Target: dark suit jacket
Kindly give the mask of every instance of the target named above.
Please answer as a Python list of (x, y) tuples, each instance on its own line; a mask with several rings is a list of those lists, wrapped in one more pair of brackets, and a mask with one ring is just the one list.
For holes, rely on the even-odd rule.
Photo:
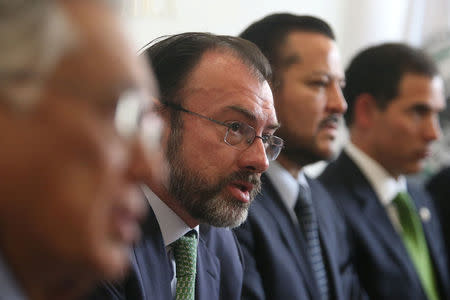
[[(170, 261), (167, 255), (159, 225), (153, 211), (151, 211), (143, 228), (143, 238), (134, 248), (131, 256), (132, 264), (132, 269), (124, 281), (115, 283), (106, 283), (97, 289), (89, 299), (100, 299), (117, 300), (121, 299), (136, 300), (168, 300), (173, 299), (171, 291), (171, 282), (173, 273)], [(240, 299), (243, 277), (243, 269), (242, 254), (239, 248), (238, 243), (233, 233), (229, 229), (211, 227), (207, 225), (201, 225), (198, 247), (196, 285), (196, 300), (211, 300), (220, 299), (227, 300)]]
[[(449, 220), (450, 212), (450, 165), (439, 172), (439, 173), (432, 177), (430, 181), (427, 184), (427, 188), (433, 198), (434, 203), (436, 207), (440, 217), (443, 233), (445, 244), (447, 249), (447, 253), (450, 253), (450, 218)], [(450, 260), (449, 263), (449, 269), (450, 271)]]
[[(395, 300), (404, 299), (427, 299), (417, 274), (401, 238), (394, 228), (384, 208), (377, 197), (373, 189), (361, 171), (344, 151), (336, 161), (330, 164), (319, 178), (332, 195), (339, 203), (351, 228), (356, 248), (357, 269), (361, 282), (369, 295), (373, 299)], [(431, 219), (423, 224), (431, 258), (433, 262), (439, 291), (442, 299), (449, 299), (449, 275), (446, 269), (446, 255), (443, 245), (441, 233), (435, 211), (426, 192), (419, 187), (408, 184), (408, 191), (418, 208), (427, 207), (431, 213)]]
[[(247, 221), (235, 231), (244, 254), (245, 268), (243, 292), (243, 299), (271, 299), (275, 300), (288, 299), (320, 299), (319, 292), (312, 269), (307, 262), (304, 237), (298, 224), (293, 222), (277, 191), (266, 175), (262, 176), (263, 185), (262, 192), (252, 204)], [(327, 270), (329, 275), (330, 291), (330, 299), (358, 299), (362, 297), (352, 264), (352, 256), (346, 236), (346, 229), (341, 218), (336, 215), (337, 210), (328, 194), (318, 181), (307, 179), (311, 190), (312, 198), (318, 218), (320, 239)]]

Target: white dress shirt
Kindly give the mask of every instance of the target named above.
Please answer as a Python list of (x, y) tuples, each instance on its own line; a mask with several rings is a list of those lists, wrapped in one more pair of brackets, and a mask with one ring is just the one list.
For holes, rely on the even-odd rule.
[(407, 192), (406, 180), (404, 176), (399, 176), (397, 180), (389, 174), (380, 164), (366, 154), (351, 142), (346, 145), (345, 150), (344, 150), (355, 163), (368, 180), (375, 192), (380, 202), (385, 209), (392, 224), (397, 232), (401, 232), (401, 227), (396, 209), (392, 202), (393, 200), (399, 192)]
[(304, 172), (301, 170), (298, 174), (297, 178), (295, 178), (283, 167), (276, 161), (272, 161), (268, 169), (265, 174), (267, 175), (278, 192), (280, 196), (282, 201), (286, 207), (294, 223), (298, 224), (298, 220), (294, 210), (298, 196), (299, 190), (299, 184), (300, 184), (309, 188)]
[(160, 228), (168, 256), (172, 264), (173, 272), (173, 277), (171, 283), (171, 288), (173, 297), (175, 300), (176, 290), (176, 265), (171, 244), (193, 229), (197, 232), (197, 239), (199, 236), (199, 226), (191, 228), (170, 208), (155, 194), (147, 186), (143, 185), (142, 189), (151, 207), (154, 212)]

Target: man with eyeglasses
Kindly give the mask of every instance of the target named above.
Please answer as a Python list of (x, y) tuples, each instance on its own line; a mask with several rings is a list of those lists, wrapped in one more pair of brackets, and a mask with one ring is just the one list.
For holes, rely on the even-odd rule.
[(154, 124), (146, 135), (159, 142), (158, 118), (151, 110), (150, 96), (156, 96), (155, 84), (142, 58), (137, 58), (122, 31), (115, 9), (106, 1), (79, 0), (1, 1), (0, 6), (0, 137), (0, 300), (79, 299), (100, 281), (116, 279), (122, 276), (129, 264), (129, 250), (140, 234), (138, 220), (143, 218), (146, 203), (138, 196), (136, 186), (141, 175), (139, 170), (148, 162), (144, 151), (151, 151), (153, 157), (157, 152), (158, 142), (144, 150), (139, 131), (141, 122)]
[(121, 283), (114, 285), (106, 285), (95, 299), (202, 299), (206, 300), (223, 299), (240, 299), (243, 276), (243, 268), (241, 254), (233, 233), (228, 229), (238, 226), (246, 220), (249, 206), (260, 189), (260, 176), (268, 167), (269, 161), (277, 158), (284, 142), (273, 134), (279, 126), (275, 113), (272, 95), (268, 82), (271, 72), (268, 62), (255, 45), (239, 38), (201, 33), (183, 33), (160, 40), (148, 47), (143, 54), (151, 61), (160, 85), (161, 94), (159, 110), (168, 127), (163, 134), (163, 146), (169, 166), (169, 181), (161, 181), (157, 178), (147, 179), (144, 192), (150, 205), (150, 214), (145, 224), (143, 240), (134, 248), (134, 271)]
[(362, 299), (366, 296), (361, 289), (353, 267), (351, 249), (345, 224), (334, 202), (319, 182), (306, 176), (303, 169), (306, 165), (332, 157), (333, 142), (336, 138), (338, 121), (346, 109), (346, 103), (341, 93), (344, 77), (337, 48), (332, 30), (327, 23), (315, 17), (286, 14), (272, 14), (250, 25), (240, 36), (255, 43), (271, 62), (274, 73), (271, 83), (274, 94), (274, 102), (280, 122), (283, 126), (278, 133), (287, 142), (277, 161), (271, 162), (268, 172), (262, 176), (262, 193), (258, 195), (250, 210), (247, 222), (235, 230), (244, 254), (245, 270), (242, 299), (343, 299)]

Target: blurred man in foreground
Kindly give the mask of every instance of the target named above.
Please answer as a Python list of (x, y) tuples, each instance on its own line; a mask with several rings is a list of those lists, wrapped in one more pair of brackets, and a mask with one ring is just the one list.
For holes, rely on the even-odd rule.
[[(147, 162), (138, 134), (139, 125), (142, 120), (157, 118), (146, 110), (150, 108), (150, 94), (155, 92), (154, 84), (142, 60), (137, 59), (121, 30), (114, 8), (105, 1), (80, 0), (2, 1), (0, 5), (0, 126), (2, 144), (0, 150), (0, 299), (77, 299), (98, 280), (120, 278), (129, 264), (129, 247), (139, 236), (138, 220), (145, 211), (142, 200), (136, 195), (135, 184), (139, 177), (140, 164)], [(149, 135), (158, 135), (156, 130)]]

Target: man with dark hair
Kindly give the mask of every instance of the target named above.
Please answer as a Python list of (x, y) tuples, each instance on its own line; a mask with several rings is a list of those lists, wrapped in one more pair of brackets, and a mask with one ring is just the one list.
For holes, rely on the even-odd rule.
[(135, 247), (133, 256), (134, 268), (130, 276), (120, 285), (106, 287), (109, 292), (107, 300), (121, 294), (121, 299), (202, 299), (206, 300), (223, 299), (240, 299), (243, 276), (243, 268), (240, 250), (233, 234), (229, 229), (245, 221), (250, 204), (260, 188), (260, 176), (267, 168), (270, 160), (276, 159), (283, 146), (283, 140), (273, 135), (279, 125), (274, 111), (272, 94), (267, 80), (271, 72), (270, 66), (258, 48), (249, 42), (239, 38), (201, 33), (184, 33), (169, 37), (151, 45), (143, 53), (152, 63), (161, 88), (160, 112), (169, 127), (163, 136), (163, 143), (169, 167), (169, 182), (154, 178), (147, 180), (144, 192), (151, 209), (144, 228), (143, 240)]
[(320, 178), (329, 191), (341, 206), (352, 232), (356, 247), (356, 263), (361, 282), (372, 299), (449, 299), (449, 276), (447, 268), (447, 256), (445, 252), (437, 214), (428, 196), (423, 189), (407, 182), (404, 175), (413, 174), (421, 170), (424, 158), (430, 153), (430, 144), (440, 136), (438, 113), (445, 108), (442, 80), (431, 60), (421, 51), (400, 43), (389, 43), (371, 47), (359, 53), (351, 62), (345, 73), (347, 82), (344, 91), (349, 107), (346, 119), (350, 132), (350, 142), (336, 161), (329, 165)]
[(305, 176), (302, 167), (320, 160), (329, 159), (333, 153), (332, 148), (339, 120), (346, 109), (346, 104), (341, 92), (344, 77), (333, 33), (328, 24), (316, 17), (285, 14), (273, 14), (251, 25), (240, 35), (260, 47), (271, 63), (274, 73), (272, 84), (277, 115), (283, 126), (278, 133), (287, 143), (277, 161), (272, 162), (266, 174), (262, 176), (262, 191), (250, 209), (248, 221), (235, 230), (244, 254), (245, 267), (243, 299), (359, 299), (362, 295), (354, 271), (345, 225), (333, 201), (318, 181)]
[[(133, 55), (131, 43), (126, 39), (115, 7), (102, 0), (41, 0), (37, 1), (0, 1), (0, 119), (1, 145), (0, 152), (0, 299), (8, 300), (79, 299), (100, 281), (120, 278), (129, 264), (129, 251), (139, 235), (139, 221), (145, 211), (145, 203), (138, 195), (137, 184), (140, 180), (140, 170), (146, 162), (139, 128), (141, 120), (157, 123), (158, 117), (151, 112), (150, 97), (156, 96), (154, 81), (143, 60)], [(160, 133), (154, 125), (147, 134), (159, 142)]]

